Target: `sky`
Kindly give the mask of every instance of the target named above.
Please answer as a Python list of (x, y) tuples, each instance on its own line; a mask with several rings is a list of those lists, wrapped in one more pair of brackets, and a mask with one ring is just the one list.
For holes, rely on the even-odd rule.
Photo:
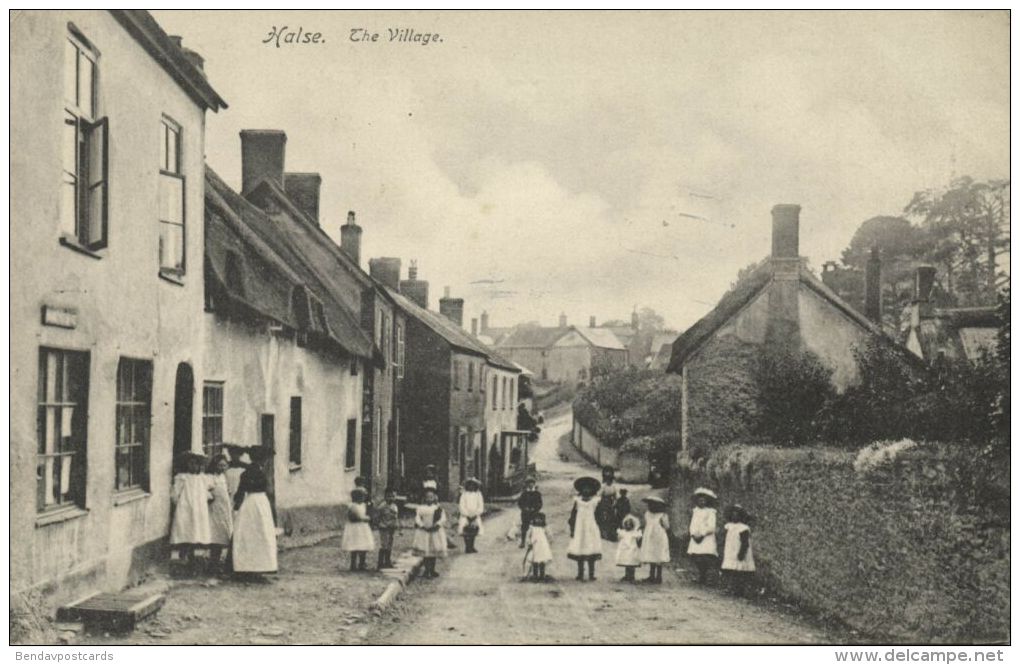
[[(563, 311), (571, 323), (628, 318), (634, 307), (652, 307), (681, 332), (711, 309), (743, 267), (769, 254), (772, 205), (801, 204), (801, 253), (815, 267), (838, 257), (861, 222), (875, 215), (899, 214), (915, 191), (944, 186), (953, 175), (1003, 179), (1009, 175), (1009, 18), (1007, 12), (517, 12), (152, 12), (162, 26), (204, 57), (206, 74), (230, 108), (207, 115), (206, 162), (233, 186), (240, 188), (240, 129), (281, 129), (287, 133), (286, 171), (318, 171), (323, 178), (319, 222), (335, 240), (349, 210), (355, 210), (363, 232), (362, 263), (377, 255), (418, 261), (419, 277), (429, 281), (434, 310), (445, 286), (465, 301), (465, 322), (487, 309), (494, 327), (535, 320), (552, 326)], [(320, 44), (264, 43), (273, 28), (321, 33)], [(433, 35), (431, 44), (390, 41), (390, 29)], [(380, 34), (376, 42), (352, 42), (352, 29)]]

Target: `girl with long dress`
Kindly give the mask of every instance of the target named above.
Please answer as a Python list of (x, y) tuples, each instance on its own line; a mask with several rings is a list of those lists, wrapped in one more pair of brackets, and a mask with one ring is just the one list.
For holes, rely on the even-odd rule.
[(211, 479), (203, 473), (203, 457), (195, 453), (187, 453), (184, 461), (185, 471), (174, 476), (171, 494), (171, 499), (175, 507), (170, 537), (171, 546), (177, 548), (181, 558), (190, 564), (194, 563), (194, 553), (196, 548), (209, 546), (210, 540), (209, 504), (213, 499)]
[(207, 469), (207, 473), (212, 489), (213, 500), (208, 506), (210, 529), (210, 564), (218, 569), (221, 565), (221, 553), (230, 546), (233, 530), (233, 518), (232, 503), (225, 474), (229, 464), (226, 456), (220, 455), (213, 458)]
[(446, 518), (444, 511), (438, 503), (437, 493), (433, 490), (425, 490), (424, 495), (425, 503), (417, 507), (415, 517), (415, 526), (416, 530), (413, 542), (413, 548), (422, 554), (424, 566), (423, 577), (434, 578), (439, 576), (435, 569), (436, 559), (445, 557), (447, 553)]
[(619, 522), (617, 518), (616, 503), (619, 497), (619, 488), (615, 482), (615, 468), (608, 465), (602, 468), (602, 482), (600, 492), (601, 497), (596, 512), (596, 520), (599, 526), (601, 537), (612, 542), (617, 539), (616, 532), (619, 526)]
[(690, 540), (687, 551), (694, 561), (699, 573), (699, 584), (705, 584), (710, 570), (714, 570), (718, 564), (718, 552), (716, 538), (716, 522), (717, 518), (715, 506), (716, 494), (709, 489), (701, 487), (695, 490), (693, 497), (695, 505), (693, 509), (689, 528)]
[(483, 533), (482, 522), (482, 515), (484, 511), (484, 500), (481, 490), (480, 482), (474, 478), (466, 480), (464, 486), (465, 490), (459, 500), (459, 509), (458, 532), (465, 540), (465, 553), (477, 553), (474, 545), (475, 539)]
[(635, 582), (635, 570), (641, 565), (639, 541), (642, 535), (638, 519), (629, 515), (623, 518), (621, 526), (617, 533), (618, 539), (616, 554), (616, 565), (624, 568), (625, 572), (622, 581)]
[(727, 521), (724, 527), (726, 533), (723, 552), (722, 571), (730, 591), (743, 596), (754, 575), (756, 570), (749, 527), (750, 517), (744, 508), (738, 505), (733, 505), (727, 511), (726, 517)]
[(640, 553), (642, 563), (649, 563), (649, 577), (643, 581), (658, 584), (662, 583), (662, 566), (671, 560), (668, 534), (669, 524), (666, 512), (666, 502), (660, 497), (656, 495), (651, 495), (643, 499), (647, 504), (647, 509)]
[(589, 579), (595, 581), (595, 562), (601, 558), (601, 535), (595, 517), (595, 512), (599, 504), (599, 499), (596, 495), (600, 487), (599, 481), (590, 477), (582, 477), (575, 481), (574, 486), (580, 495), (574, 498), (574, 505), (568, 522), (571, 532), (571, 539), (567, 552), (568, 558), (577, 562), (578, 570), (576, 580), (584, 581), (584, 568), (587, 561)]
[(546, 518), (544, 513), (538, 512), (530, 516), (528, 529), (525, 535), (525, 541), (527, 547), (525, 557), (530, 557), (531, 565), (531, 579), (538, 581), (543, 581), (547, 579), (545, 568), (546, 564), (552, 561), (552, 553), (546, 530)]
[(371, 528), (371, 523), (367, 507), (367, 493), (363, 488), (357, 487), (351, 493), (352, 503), (348, 506), (347, 518), (341, 541), (341, 550), (350, 554), (350, 568), (352, 572), (356, 570), (365, 571), (366, 567), (367, 552), (376, 548)]
[(234, 499), (234, 506), (236, 511), (232, 549), (233, 568), (235, 572), (244, 575), (258, 575), (277, 572), (277, 550), (276, 533), (273, 510), (267, 495), (268, 487), (268, 480), (258, 464), (251, 464), (242, 474), (237, 492)]

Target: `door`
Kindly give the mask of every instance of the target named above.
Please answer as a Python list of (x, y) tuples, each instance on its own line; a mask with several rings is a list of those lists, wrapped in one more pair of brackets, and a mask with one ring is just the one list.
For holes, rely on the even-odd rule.
[(173, 427), (173, 460), (171, 474), (182, 471), (176, 467), (182, 454), (192, 450), (192, 436), (194, 385), (193, 371), (188, 363), (180, 363), (177, 368), (175, 380), (174, 412)]
[(262, 469), (267, 479), (267, 496), (275, 513), (275, 414), (262, 414), (260, 418), (260, 431), (261, 461)]

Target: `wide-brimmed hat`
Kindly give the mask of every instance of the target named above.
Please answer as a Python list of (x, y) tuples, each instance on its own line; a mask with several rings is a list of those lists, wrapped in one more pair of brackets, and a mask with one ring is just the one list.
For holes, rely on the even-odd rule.
[(480, 481), (476, 478), (472, 477), (465, 480), (464, 483), (464, 487), (466, 491), (478, 491), (481, 487)]
[(709, 489), (704, 487), (699, 487), (693, 492), (693, 496), (703, 495), (713, 500), (717, 500), (717, 496), (716, 493)]
[(576, 479), (573, 484), (575, 489), (579, 492), (583, 492), (586, 488), (593, 494), (598, 492), (601, 487), (601, 482), (593, 477), (585, 476)]
[(668, 504), (663, 498), (655, 494), (651, 494), (643, 498), (642, 501), (648, 503), (652, 503), (659, 504), (664, 506)]
[(634, 528), (636, 528), (639, 523), (639, 519), (632, 515), (628, 515), (624, 517), (621, 523), (622, 528), (626, 530), (631, 530)]

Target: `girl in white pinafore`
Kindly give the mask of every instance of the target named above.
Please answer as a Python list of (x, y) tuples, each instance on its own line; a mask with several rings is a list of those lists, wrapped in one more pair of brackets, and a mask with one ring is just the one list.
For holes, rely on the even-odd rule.
[(413, 548), (422, 554), (424, 566), (423, 577), (435, 578), (439, 576), (435, 569), (436, 558), (444, 558), (447, 553), (447, 538), (445, 529), (446, 521), (445, 513), (439, 504), (435, 490), (425, 488), (424, 493), (425, 503), (417, 507), (415, 517), (415, 533), (413, 543)]
[(371, 528), (371, 523), (367, 508), (367, 492), (362, 488), (356, 487), (351, 493), (352, 502), (348, 507), (346, 523), (344, 527), (341, 543), (341, 550), (350, 554), (350, 571), (366, 570), (366, 565), (367, 552), (375, 549), (375, 543)]
[(465, 553), (476, 553), (475, 545), (475, 539), (483, 533), (482, 522), (482, 516), (484, 512), (484, 498), (481, 492), (480, 482), (473, 477), (465, 481), (464, 486), (465, 490), (461, 495), (458, 506), (459, 510), (458, 532), (465, 540)]
[(602, 542), (600, 530), (594, 514), (599, 504), (599, 499), (596, 495), (600, 489), (601, 483), (593, 477), (582, 477), (575, 481), (574, 486), (579, 494), (574, 500), (574, 504), (568, 524), (571, 530), (571, 539), (567, 552), (568, 558), (577, 562), (578, 568), (577, 581), (584, 581), (584, 565), (587, 561), (589, 580), (595, 581), (595, 562), (600, 559)]
[(689, 527), (690, 540), (687, 551), (688, 555), (692, 557), (699, 572), (699, 583), (704, 584), (710, 570), (714, 570), (718, 565), (718, 554), (716, 538), (716, 510), (714, 506), (717, 497), (715, 493), (707, 488), (699, 487), (693, 493), (694, 506)]
[(642, 500), (648, 505), (642, 539), (641, 552), (641, 562), (649, 564), (649, 577), (643, 581), (651, 583), (662, 583), (662, 565), (671, 561), (668, 533), (669, 523), (666, 511), (666, 502), (660, 497), (656, 495), (649, 495)]
[(530, 560), (531, 579), (538, 581), (543, 581), (547, 579), (545, 566), (552, 561), (552, 553), (546, 530), (546, 518), (544, 513), (538, 512), (531, 515), (528, 529), (525, 535), (526, 548), (525, 561)]
[(195, 453), (187, 453), (185, 458), (186, 470), (174, 476), (171, 497), (175, 507), (170, 536), (171, 546), (179, 550), (181, 558), (189, 562), (193, 561), (195, 548), (208, 545), (210, 541), (209, 503), (213, 499), (211, 479), (203, 473), (203, 457)]
[(253, 463), (242, 474), (237, 493), (234, 499), (235, 514), (232, 548), (233, 571), (241, 575), (257, 575), (277, 572), (277, 546), (274, 513), (267, 495), (268, 487), (268, 480), (257, 463)]
[(726, 532), (724, 546), (722, 566), (723, 575), (730, 590), (741, 595), (745, 592), (753, 577), (756, 570), (751, 542), (750, 528), (748, 524), (750, 518), (747, 512), (739, 505), (733, 505), (726, 512), (727, 523), (723, 526)]
[(210, 562), (213, 566), (220, 567), (222, 551), (230, 545), (233, 531), (233, 520), (232, 501), (229, 491), (225, 472), (229, 465), (227, 458), (220, 454), (210, 462), (207, 472), (212, 489), (213, 501), (208, 505), (210, 528)]
[(625, 568), (625, 574), (621, 581), (635, 582), (635, 571), (641, 565), (639, 541), (642, 535), (638, 520), (634, 516), (628, 515), (622, 519), (621, 528), (617, 530), (618, 543), (616, 554), (616, 565)]

